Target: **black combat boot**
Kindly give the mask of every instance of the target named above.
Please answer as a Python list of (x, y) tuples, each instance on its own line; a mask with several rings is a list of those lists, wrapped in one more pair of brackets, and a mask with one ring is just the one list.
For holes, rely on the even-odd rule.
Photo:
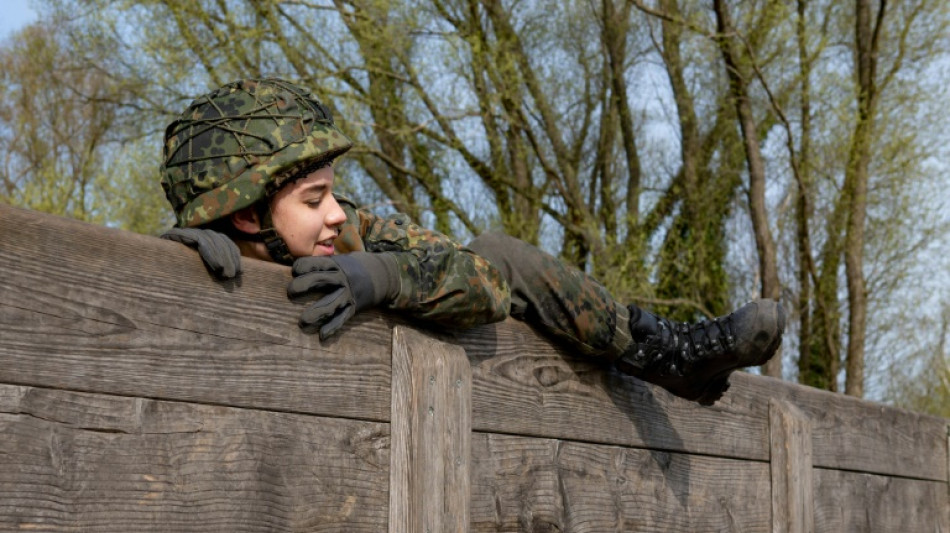
[(660, 385), (674, 395), (706, 405), (714, 404), (729, 387), (728, 376), (736, 369), (764, 364), (774, 355), (780, 345), (785, 325), (785, 313), (781, 304), (773, 300), (761, 299), (749, 303), (729, 315), (693, 324), (672, 322), (630, 305), (630, 327), (633, 344), (615, 363), (620, 370), (648, 382)]

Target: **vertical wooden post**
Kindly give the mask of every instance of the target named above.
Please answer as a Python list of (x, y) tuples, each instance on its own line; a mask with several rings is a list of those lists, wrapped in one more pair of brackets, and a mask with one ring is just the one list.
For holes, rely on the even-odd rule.
[(389, 528), (390, 533), (434, 533), (467, 531), (469, 526), (471, 430), (471, 368), (462, 347), (445, 344), (406, 327), (400, 326), (393, 330), (392, 373), (391, 457)]
[(772, 506), (772, 533), (811, 533), (815, 530), (811, 425), (806, 416), (796, 407), (789, 402), (772, 399), (770, 403), (770, 426)]

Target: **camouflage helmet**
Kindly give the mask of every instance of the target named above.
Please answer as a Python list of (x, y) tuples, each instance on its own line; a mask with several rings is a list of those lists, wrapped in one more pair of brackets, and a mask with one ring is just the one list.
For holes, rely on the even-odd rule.
[(166, 128), (161, 173), (162, 186), (175, 212), (178, 227), (192, 227), (202, 225), (238, 211), (274, 194), (282, 185), (316, 163), (329, 161), (350, 149), (353, 143), (335, 126), (330, 112), (306, 89), (278, 78), (237, 80), (194, 100), (183, 114)]

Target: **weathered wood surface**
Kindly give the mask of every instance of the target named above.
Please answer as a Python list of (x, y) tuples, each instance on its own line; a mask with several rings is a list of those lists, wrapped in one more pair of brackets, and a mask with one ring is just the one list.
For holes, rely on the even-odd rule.
[[(194, 254), (179, 244), (0, 205), (0, 271), (8, 273), (0, 279), (0, 382), (385, 421), (389, 420), (391, 326), (401, 322), (392, 314), (366, 313), (353, 319), (339, 336), (322, 345), (316, 337), (301, 334), (295, 326), (300, 305), (286, 302), (285, 292), (289, 269), (248, 259), (239, 284), (213, 282)], [(517, 320), (452, 334), (442, 331), (442, 338), (463, 345), (471, 361), (473, 376), (473, 429), (767, 461), (770, 453), (768, 397), (784, 399), (800, 407), (812, 421), (815, 466), (947, 481), (946, 421), (762, 377), (736, 374), (730, 391), (713, 407), (703, 409), (635, 379), (605, 370), (599, 362), (574, 358)]]
[(894, 408), (773, 379), (740, 372), (732, 377), (730, 390), (713, 407), (702, 407), (675, 397), (660, 388), (603, 369), (598, 362), (576, 358), (534, 334), (526, 324), (510, 320), (502, 324), (476, 329), (451, 336), (466, 348), (473, 366), (473, 428), (478, 431), (509, 433), (670, 450), (763, 461), (769, 461), (769, 398), (786, 401), (802, 410), (812, 426), (814, 466), (947, 481), (947, 420)]
[(943, 533), (950, 531), (950, 502), (947, 483), (859, 473), (837, 470), (815, 469), (815, 532), (822, 533), (854, 532)]
[(358, 317), (340, 337), (322, 345), (316, 337), (301, 334), (295, 324), (301, 307), (288, 303), (285, 292), (289, 269), (250, 260), (239, 285), (213, 282), (195, 254), (176, 243), (0, 205), (0, 305), (0, 382), (335, 416), (379, 420), (390, 418), (390, 330), (378, 314)]
[(352, 531), (377, 532), (386, 528), (388, 492), (389, 438), (388, 424), (135, 398), (0, 385), (0, 531), (66, 531), (125, 532)]
[(469, 524), (471, 424), (471, 372), (465, 353), (460, 347), (446, 344), (400, 325), (393, 332), (392, 383), (390, 517), (390, 532), (464, 532)]
[(804, 414), (793, 405), (781, 400), (771, 399), (770, 406), (771, 478), (773, 533), (812, 533), (814, 529), (814, 497), (811, 426)]
[(634, 449), (557, 440), (492, 434), (476, 433), (473, 439), (472, 531), (497, 532), (543, 532), (560, 531), (601, 533), (605, 532), (736, 531), (765, 533), (771, 531), (769, 464), (654, 450)]
[[(389, 424), (393, 398), (393, 330), (408, 323), (393, 314), (365, 313), (352, 320), (335, 339), (325, 343), (296, 329), (300, 305), (286, 301), (287, 268), (248, 260), (239, 283), (212, 281), (195, 254), (179, 244), (0, 206), (0, 382), (0, 489), (0, 529), (39, 517), (55, 530), (103, 530), (108, 513), (127, 512), (125, 527), (171, 520), (173, 530), (209, 529), (177, 522), (189, 513), (221, 530), (321, 530), (325, 515), (328, 530), (386, 529), (390, 513)], [(509, 321), (464, 332), (425, 332), (463, 347), (471, 367), (471, 525), (478, 531), (549, 531), (780, 530), (771, 522), (773, 497), (787, 509), (800, 508), (788, 498), (807, 489), (804, 475), (791, 493), (772, 492), (776, 472), (769, 460), (784, 460), (773, 448), (778, 421), (771, 420), (770, 399), (798, 409), (812, 436), (798, 435), (799, 454), (786, 463), (805, 464), (805, 441), (811, 444), (814, 531), (882, 531), (948, 531), (948, 421), (747, 374), (736, 374), (731, 390), (713, 407), (703, 408), (558, 348), (518, 321)], [(140, 505), (124, 497), (156, 492), (136, 485), (155, 473), (231, 484), (243, 490), (235, 500), (209, 492), (170, 492)], [(323, 500), (295, 503), (312, 498), (301, 480), (320, 475), (319, 483), (343, 487), (351, 474), (377, 491), (353, 501), (341, 523), (339, 490)], [(351, 465), (353, 454), (374, 466), (359, 474), (329, 466), (333, 457)], [(161, 414), (161, 430), (142, 431), (142, 407)], [(70, 437), (69, 456), (50, 454), (50, 442)], [(208, 429), (191, 433), (188, 423), (208, 417)], [(294, 463), (284, 478), (281, 453), (287, 448)], [(245, 472), (230, 463), (232, 451), (241, 465), (255, 465)], [(11, 459), (10, 448), (34, 450)], [(332, 458), (304, 457), (306, 449)], [(301, 432), (301, 443), (283, 442)], [(281, 444), (265, 443), (275, 433)], [(192, 456), (208, 462), (191, 465)]]

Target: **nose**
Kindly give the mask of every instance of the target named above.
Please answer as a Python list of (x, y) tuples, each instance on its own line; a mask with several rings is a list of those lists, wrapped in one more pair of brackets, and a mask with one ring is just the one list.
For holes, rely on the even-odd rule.
[(333, 227), (337, 227), (346, 222), (346, 215), (341, 207), (335, 197), (331, 195), (329, 199), (330, 201), (329, 209), (325, 221), (325, 225)]

